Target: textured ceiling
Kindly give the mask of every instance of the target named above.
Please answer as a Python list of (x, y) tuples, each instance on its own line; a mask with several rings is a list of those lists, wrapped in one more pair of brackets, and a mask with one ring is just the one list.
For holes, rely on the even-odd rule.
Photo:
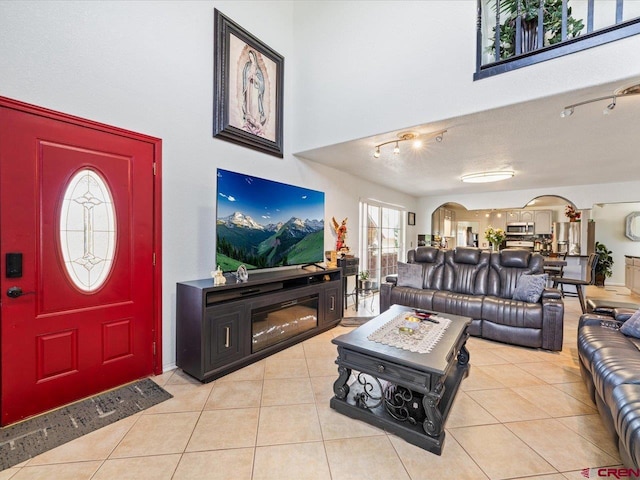
[[(608, 116), (602, 113), (609, 102), (605, 100), (577, 107), (572, 117), (560, 118), (564, 106), (615, 93), (616, 89), (640, 82), (633, 80), (600, 86), (427, 124), (297, 153), (297, 156), (321, 163), (381, 185), (419, 197), (447, 193), (462, 194), (608, 183), (640, 180), (640, 95), (619, 98), (615, 109)], [(393, 154), (393, 144), (382, 146), (380, 158), (373, 158), (374, 145), (396, 139), (398, 134), (409, 130), (418, 132), (425, 138), (431, 133), (447, 129), (440, 144), (432, 137), (423, 141), (422, 149), (414, 149), (410, 141), (400, 143), (401, 153)], [(485, 184), (467, 184), (460, 181), (462, 175), (482, 171), (508, 169), (516, 172), (511, 180)]]

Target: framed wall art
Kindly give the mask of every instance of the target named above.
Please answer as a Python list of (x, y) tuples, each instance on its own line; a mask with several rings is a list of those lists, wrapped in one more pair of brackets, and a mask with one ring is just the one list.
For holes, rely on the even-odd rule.
[(284, 58), (244, 29), (215, 9), (214, 14), (214, 94), (213, 135), (218, 138), (232, 142), (282, 158), (283, 154), (283, 100)]
[(408, 225), (412, 226), (415, 225), (415, 213), (413, 212), (408, 212), (408, 218), (407, 216), (408, 221)]

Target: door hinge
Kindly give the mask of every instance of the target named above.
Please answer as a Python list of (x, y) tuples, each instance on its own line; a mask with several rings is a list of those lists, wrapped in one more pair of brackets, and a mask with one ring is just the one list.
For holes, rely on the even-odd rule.
[(156, 254), (157, 253), (153, 252), (152, 257), (152, 263), (155, 268), (156, 265)]
[(157, 166), (156, 162), (153, 162), (153, 175), (156, 176), (157, 174)]
[(152, 350), (154, 357), (156, 354), (156, 342), (154, 342), (156, 341), (152, 342)]

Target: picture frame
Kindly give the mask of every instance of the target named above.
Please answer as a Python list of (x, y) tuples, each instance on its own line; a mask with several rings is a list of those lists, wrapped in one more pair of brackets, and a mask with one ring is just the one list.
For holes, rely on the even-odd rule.
[(415, 226), (415, 213), (413, 212), (408, 212), (407, 221), (408, 219), (408, 225), (413, 226)]
[(234, 143), (278, 157), (283, 159), (283, 99), (284, 77), (284, 57), (227, 17), (218, 10), (214, 8), (214, 83), (213, 136)]

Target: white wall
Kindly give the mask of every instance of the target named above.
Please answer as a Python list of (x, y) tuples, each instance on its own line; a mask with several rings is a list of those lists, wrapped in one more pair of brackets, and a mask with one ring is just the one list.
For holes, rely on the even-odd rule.
[(482, 80), (474, 82), (476, 42), (476, 0), (382, 1), (351, 1), (296, 2), (294, 8), (296, 51), (300, 57), (295, 88), (301, 92), (295, 105), (296, 117), (304, 121), (294, 127), (294, 151), (301, 151), (454, 117), (640, 75), (640, 62), (629, 62), (640, 50), (640, 36), (636, 36)]
[(640, 242), (636, 242), (632, 241), (625, 236), (625, 218), (629, 213), (640, 211), (640, 202), (626, 203), (595, 205), (592, 211), (592, 216), (596, 223), (596, 240), (606, 245), (607, 248), (612, 251), (612, 256), (614, 260), (613, 271), (612, 277), (605, 280), (605, 285), (624, 285), (625, 267), (625, 255), (640, 256)]
[[(162, 138), (163, 144), (163, 361), (165, 368), (175, 363), (175, 282), (207, 277), (215, 264), (215, 174), (218, 167), (315, 189), (326, 192), (325, 222), (332, 217), (350, 219), (350, 247), (357, 248), (358, 199), (373, 197), (416, 210), (416, 198), (390, 191), (320, 165), (300, 161), (291, 155), (295, 121), (293, 105), (303, 100), (296, 98), (295, 80), (299, 69), (294, 38), (294, 8), (292, 2), (282, 1), (104, 1), (98, 2), (0, 1), (0, 95)], [(285, 158), (280, 159), (212, 138), (213, 70), (213, 14), (214, 6), (285, 57), (284, 140)], [(332, 249), (336, 240), (328, 227), (325, 233), (325, 248)]]

